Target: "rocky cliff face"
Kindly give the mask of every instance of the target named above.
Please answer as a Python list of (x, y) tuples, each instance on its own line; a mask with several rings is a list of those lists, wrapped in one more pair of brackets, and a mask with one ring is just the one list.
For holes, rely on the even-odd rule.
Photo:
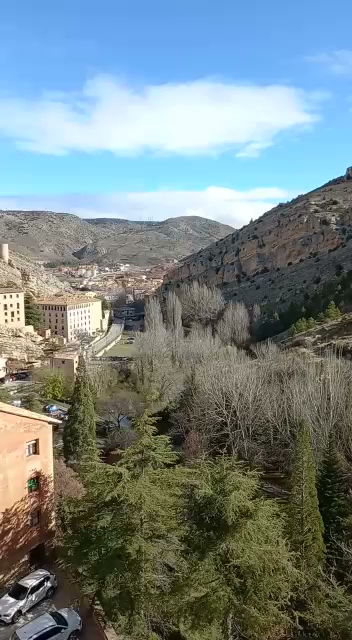
[(9, 283), (15, 284), (30, 292), (36, 297), (40, 297), (65, 292), (65, 291), (72, 292), (72, 288), (66, 283), (61, 281), (46, 271), (30, 259), (20, 255), (11, 252), (8, 265), (0, 259), (0, 285), (5, 286)]
[(333, 180), (322, 187), (299, 197), (288, 203), (279, 205), (248, 225), (187, 258), (165, 276), (164, 285), (165, 289), (177, 287), (183, 282), (195, 279), (205, 284), (220, 286), (227, 298), (236, 298), (250, 304), (254, 302), (264, 303), (269, 301), (284, 306), (289, 300), (301, 298), (306, 290), (310, 292), (322, 282), (333, 277), (337, 268), (352, 269), (352, 181), (350, 177), (352, 170), (348, 169), (345, 176)]

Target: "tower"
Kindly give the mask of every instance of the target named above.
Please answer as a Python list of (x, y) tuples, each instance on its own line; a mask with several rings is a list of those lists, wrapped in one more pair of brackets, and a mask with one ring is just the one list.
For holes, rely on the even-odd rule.
[(4, 261), (7, 265), (8, 264), (9, 258), (9, 248), (7, 243), (3, 243), (1, 244), (0, 245), (0, 259)]

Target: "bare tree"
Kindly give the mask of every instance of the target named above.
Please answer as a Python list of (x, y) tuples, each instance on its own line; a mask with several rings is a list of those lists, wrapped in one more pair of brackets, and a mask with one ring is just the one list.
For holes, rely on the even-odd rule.
[(182, 308), (181, 303), (177, 295), (173, 292), (168, 292), (166, 300), (166, 325), (168, 333), (172, 360), (175, 364), (178, 359), (181, 344), (183, 337), (182, 314)]
[(163, 324), (163, 320), (161, 308), (159, 299), (156, 296), (146, 299), (145, 308), (145, 330), (147, 333), (156, 332), (164, 330), (165, 332), (165, 328)]
[(180, 289), (180, 298), (182, 306), (182, 314), (186, 325), (199, 324), (207, 325), (217, 319), (219, 314), (224, 306), (224, 300), (220, 291), (214, 287), (208, 287), (205, 285), (200, 285), (196, 280), (189, 284), (182, 285)]
[(223, 344), (228, 345), (233, 344), (240, 347), (244, 347), (248, 344), (250, 337), (249, 329), (250, 323), (248, 311), (243, 302), (237, 303), (238, 302), (228, 304), (225, 309), (222, 317), (217, 324), (217, 332)]

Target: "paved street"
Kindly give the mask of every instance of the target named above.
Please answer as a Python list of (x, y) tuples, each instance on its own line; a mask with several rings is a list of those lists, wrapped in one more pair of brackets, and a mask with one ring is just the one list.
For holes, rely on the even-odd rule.
[(83, 628), (81, 636), (81, 640), (99, 640), (101, 637), (100, 629), (92, 617), (87, 614), (87, 610), (84, 606), (80, 606), (80, 595), (75, 585), (68, 583), (65, 577), (56, 571), (55, 572), (58, 578), (58, 587), (54, 597), (50, 600), (45, 600), (24, 615), (16, 625), (4, 626), (0, 626), (0, 640), (9, 640), (14, 630), (27, 622), (47, 611), (58, 609), (70, 606), (78, 607), (81, 616), (83, 621)]

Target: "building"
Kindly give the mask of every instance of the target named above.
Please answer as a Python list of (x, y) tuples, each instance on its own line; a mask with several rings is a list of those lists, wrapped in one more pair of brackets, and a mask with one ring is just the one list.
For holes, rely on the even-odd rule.
[(76, 373), (79, 358), (79, 354), (76, 352), (60, 352), (59, 354), (55, 354), (52, 359), (52, 367), (57, 370), (61, 371), (65, 377), (69, 377), (74, 378)]
[(54, 533), (53, 482), (53, 460), (52, 423), (60, 424), (58, 420), (0, 402), (0, 431), (1, 453), (0, 476), (0, 583), (5, 583), (17, 573), (25, 572), (37, 563), (43, 562), (50, 548)]
[(19, 288), (0, 288), (0, 325), (6, 325), (12, 328), (25, 327), (24, 297), (24, 291)]
[(83, 335), (94, 335), (101, 330), (102, 324), (102, 300), (95, 298), (88, 298), (84, 296), (80, 296), (76, 297), (72, 296), (67, 298), (61, 297), (48, 298), (37, 300), (37, 304), (41, 313), (41, 329), (50, 329), (53, 336), (58, 335), (65, 337), (69, 341), (76, 340)]

